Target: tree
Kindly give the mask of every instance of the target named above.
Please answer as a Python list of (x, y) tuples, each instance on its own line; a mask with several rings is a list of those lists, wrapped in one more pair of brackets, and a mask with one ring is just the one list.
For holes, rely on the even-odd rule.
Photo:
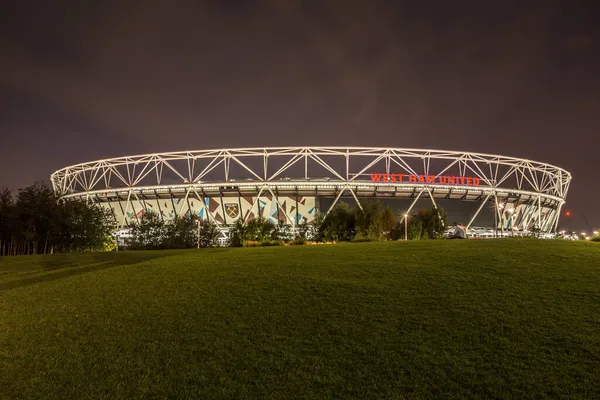
[(392, 210), (389, 205), (383, 208), (379, 201), (367, 201), (362, 204), (362, 209), (356, 209), (356, 224), (355, 228), (356, 232), (356, 238), (367, 240), (388, 240), (392, 237), (394, 228), (396, 224), (396, 219)]
[(247, 241), (247, 233), (248, 229), (246, 224), (244, 220), (240, 217), (236, 222), (234, 226), (230, 229), (230, 246), (235, 247), (241, 247), (246, 239)]
[(319, 227), (319, 236), (326, 241), (349, 241), (353, 239), (355, 235), (355, 216), (348, 206), (345, 202), (339, 202), (325, 217), (322, 223)]
[(161, 248), (171, 249), (191, 248), (197, 246), (197, 219), (194, 217), (189, 217), (177, 216), (172, 219), (165, 222), (165, 236)]
[(391, 208), (388, 204), (382, 212), (381, 221), (383, 233), (383, 237), (387, 240), (393, 240), (394, 230), (395, 225), (396, 227), (396, 218)]
[(286, 226), (281, 222), (276, 225), (263, 217), (260, 217), (245, 223), (243, 219), (238, 219), (235, 224), (230, 230), (230, 246), (237, 247), (243, 246), (247, 242), (257, 242), (270, 243), (290, 240), (292, 236), (290, 227)]
[(155, 212), (149, 211), (144, 213), (137, 224), (132, 225), (131, 230), (132, 240), (130, 246), (131, 249), (160, 249), (164, 248), (166, 239), (168, 235), (167, 227), (161, 217)]
[(7, 189), (0, 190), (0, 255), (32, 254), (77, 251), (103, 250), (109, 238), (114, 224), (112, 214), (108, 209), (82, 200), (68, 199), (60, 199), (49, 186), (41, 182), (37, 182), (33, 185), (20, 189), (16, 197)]
[(284, 225), (283, 221), (280, 221), (279, 224), (274, 224), (274, 228), (271, 232), (271, 240), (278, 241), (282, 241), (287, 242), (293, 240), (293, 236), (294, 236), (290, 225)]
[(246, 240), (256, 241), (260, 242), (264, 241), (271, 240), (272, 236), (272, 233), (275, 229), (275, 225), (271, 221), (267, 220), (263, 217), (259, 217), (261, 218), (254, 219), (247, 224)]
[(15, 212), (14, 199), (10, 190), (6, 188), (2, 188), (0, 191), (0, 255), (7, 255), (11, 254), (14, 236), (13, 235), (15, 228), (14, 226), (16, 222), (15, 217)]
[(15, 204), (17, 220), (17, 231), (13, 233), (17, 241), (20, 242), (21, 254), (35, 254), (43, 252), (40, 248), (41, 243), (46, 243), (54, 222), (57, 222), (58, 218), (57, 212), (58, 200), (51, 188), (41, 182), (37, 182), (33, 185), (19, 190)]
[(110, 235), (114, 228), (114, 220), (111, 211), (98, 205), (91, 204), (81, 200), (66, 200), (59, 203), (57, 209), (57, 219), (54, 224), (50, 226), (47, 237), (50, 241), (53, 250), (56, 248), (60, 251), (72, 251), (103, 250), (111, 239)]
[(363, 240), (380, 240), (383, 236), (382, 214), (381, 209), (381, 203), (378, 201), (374, 202), (364, 202), (361, 208), (355, 209), (355, 224), (356, 238)]
[(302, 226), (302, 229), (305, 229), (305, 239), (307, 240), (319, 242), (323, 241), (323, 234), (321, 230), (322, 225), (324, 220), (324, 214), (319, 211), (315, 209), (312, 223), (308, 223), (304, 221), (298, 226)]
[[(172, 249), (191, 248), (196, 247), (198, 238), (197, 235), (197, 219), (194, 217), (176, 217), (168, 221), (164, 221), (161, 216), (151, 210), (143, 214), (138, 224), (132, 225), (132, 240), (130, 246), (131, 249)], [(205, 225), (206, 231), (205, 235), (213, 234), (213, 228), (217, 229), (213, 222), (212, 225)], [(206, 248), (213, 240), (212, 236), (204, 236)], [(209, 224), (208, 220), (204, 220), (202, 225)], [(219, 235), (218, 229), (216, 235)]]
[[(443, 209), (434, 207), (430, 209), (424, 209), (414, 214), (408, 215), (408, 239), (411, 240), (434, 239), (443, 237), (446, 226), (446, 215)], [(395, 234), (399, 239), (404, 237), (404, 223), (398, 223), (394, 230)]]
[(423, 224), (423, 235), (426, 235), (426, 238), (430, 239), (434, 239), (442, 237), (446, 228), (447, 223), (446, 219), (446, 215), (443, 209), (436, 207), (432, 207), (431, 209), (419, 211), (419, 215), (421, 220)]
[(208, 219), (204, 219), (201, 223), (200, 236), (200, 247), (216, 247), (218, 244), (218, 239), (220, 235), (220, 232), (216, 224)]

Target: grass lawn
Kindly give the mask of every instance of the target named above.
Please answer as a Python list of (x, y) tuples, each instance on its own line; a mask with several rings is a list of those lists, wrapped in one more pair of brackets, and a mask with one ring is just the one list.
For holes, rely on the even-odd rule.
[(365, 243), (336, 245), (148, 252), (96, 253), (0, 258), (0, 398), (199, 398), (516, 398), (600, 398), (600, 243), (507, 239), (490, 240)]

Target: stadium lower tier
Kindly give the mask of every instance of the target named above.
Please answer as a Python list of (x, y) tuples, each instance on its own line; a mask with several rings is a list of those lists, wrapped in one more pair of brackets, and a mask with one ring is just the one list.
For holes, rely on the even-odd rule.
[[(274, 223), (281, 223), (289, 225), (296, 225), (300, 223), (312, 223), (318, 211), (326, 213), (337, 199), (330, 196), (278, 196), (266, 195), (258, 197), (254, 196), (217, 197), (157, 198), (152, 199), (133, 195), (127, 199), (98, 202), (101, 206), (109, 208), (114, 216), (117, 226), (125, 226), (137, 223), (146, 212), (155, 212), (164, 219), (171, 219), (177, 216), (196, 216), (202, 219), (208, 219), (220, 225), (233, 225), (240, 217), (248, 222), (260, 216)], [(551, 206), (540, 206), (534, 201), (526, 203), (508, 202), (502, 204), (502, 208), (494, 216), (495, 205), (493, 201), (482, 202), (474, 200), (461, 201), (445, 199), (436, 199), (436, 206), (443, 208), (448, 218), (448, 223), (458, 221), (464, 224), (493, 228), (529, 230), (537, 226), (541, 231), (548, 232), (554, 230), (553, 224), (558, 210)], [(359, 198), (359, 202), (379, 201), (384, 205), (389, 205), (400, 220), (409, 208), (412, 212), (432, 207), (432, 200), (425, 198), (417, 200), (396, 198)], [(356, 199), (344, 196), (338, 201), (344, 201), (352, 207), (357, 207)]]
[(145, 199), (137, 197), (128, 201), (115, 201), (99, 203), (105, 207), (112, 209), (116, 222), (121, 225), (127, 225), (138, 222), (145, 212), (155, 212), (167, 220), (177, 216), (187, 216), (194, 215), (202, 219), (206, 218), (220, 225), (233, 225), (240, 217), (248, 221), (261, 216), (275, 223), (281, 221), (285, 224), (309, 223), (313, 221), (316, 210), (316, 198), (299, 196), (267, 196), (255, 197), (238, 196), (234, 197), (219, 197), (189, 198)]

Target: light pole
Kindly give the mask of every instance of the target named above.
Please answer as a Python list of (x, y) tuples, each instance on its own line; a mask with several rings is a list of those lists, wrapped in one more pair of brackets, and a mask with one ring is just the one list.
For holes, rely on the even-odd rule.
[(571, 233), (571, 220), (570, 215), (571, 217), (571, 213), (570, 211), (566, 211), (565, 215), (568, 219), (568, 229), (570, 235)]
[(197, 249), (201, 248), (200, 247), (200, 238), (201, 226), (201, 222), (199, 218), (197, 221)]
[(407, 239), (408, 235), (407, 237), (408, 227), (408, 213), (404, 215), (405, 227), (405, 241), (409, 240)]

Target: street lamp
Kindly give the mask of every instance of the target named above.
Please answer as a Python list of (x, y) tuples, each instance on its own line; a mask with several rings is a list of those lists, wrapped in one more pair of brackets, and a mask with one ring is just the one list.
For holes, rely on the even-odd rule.
[(201, 248), (200, 247), (200, 239), (201, 227), (201, 223), (200, 219), (197, 219), (197, 249)]
[(405, 224), (405, 241), (407, 241), (408, 222), (408, 214), (407, 212), (404, 216)]

